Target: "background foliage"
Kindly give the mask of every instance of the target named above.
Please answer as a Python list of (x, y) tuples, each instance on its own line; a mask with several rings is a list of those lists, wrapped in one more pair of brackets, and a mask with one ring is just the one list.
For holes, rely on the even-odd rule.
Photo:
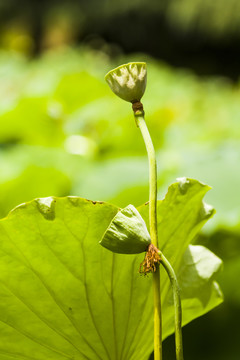
[[(1, 143), (0, 204), (1, 217), (5, 216), (12, 207), (36, 197), (76, 195), (96, 200), (106, 200), (118, 206), (124, 206), (131, 203), (137, 206), (148, 200), (148, 168), (143, 141), (134, 122), (129, 104), (118, 100), (110, 91), (104, 80), (104, 73), (115, 65), (129, 60), (139, 59), (148, 61), (148, 86), (144, 99), (147, 120), (157, 150), (159, 177), (159, 198), (163, 197), (169, 183), (182, 176), (197, 178), (213, 187), (205, 199), (217, 208), (217, 214), (206, 228), (198, 242), (204, 243), (225, 260), (225, 270), (219, 279), (226, 297), (225, 305), (215, 311), (202, 321), (210, 331), (209, 319), (212, 320), (211, 347), (209, 358), (221, 348), (218, 358), (223, 360), (226, 347), (226, 338), (224, 348), (219, 347), (219, 337), (215, 341), (214, 333), (221, 337), (220, 330), (230, 322), (235, 323), (235, 312), (239, 311), (240, 297), (234, 284), (240, 273), (239, 264), (239, 189), (240, 173), (236, 165), (240, 159), (239, 145), (240, 129), (238, 105), (240, 88), (223, 78), (201, 79), (185, 70), (177, 71), (143, 54), (122, 57), (113, 62), (102, 52), (97, 52), (83, 47), (78, 49), (67, 49), (47, 53), (37, 60), (29, 61), (19, 55), (2, 52), (0, 61), (1, 81), (0, 89), (2, 96), (0, 122), (1, 126), (0, 139)], [(188, 341), (198, 347), (199, 335), (194, 339)], [(191, 350), (186, 336), (186, 353)], [(198, 333), (197, 329), (192, 325), (191, 331)], [(234, 345), (230, 346), (234, 355)]]
[(44, 49), (66, 44), (84, 43), (98, 49), (103, 48), (113, 56), (118, 55), (123, 50), (128, 53), (135, 51), (141, 51), (162, 59), (175, 66), (186, 66), (201, 74), (226, 74), (237, 81), (239, 73), (240, 50), (239, 52), (240, 24), (239, 0), (218, 1), (206, 0), (134, 0), (130, 2), (126, 0), (87, 0), (44, 0), (40, 2), (36, 0), (12, 0), (6, 1), (0, 0), (0, 46), (7, 48), (13, 48), (31, 54), (40, 54)]

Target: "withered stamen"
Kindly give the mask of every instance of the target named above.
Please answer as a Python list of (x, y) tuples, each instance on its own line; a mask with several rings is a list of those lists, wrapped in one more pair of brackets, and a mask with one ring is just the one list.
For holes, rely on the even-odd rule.
[(159, 254), (159, 250), (152, 244), (151, 243), (148, 247), (145, 257), (142, 263), (140, 264), (139, 273), (146, 275), (151, 272), (155, 272), (158, 264), (159, 264), (161, 259)]

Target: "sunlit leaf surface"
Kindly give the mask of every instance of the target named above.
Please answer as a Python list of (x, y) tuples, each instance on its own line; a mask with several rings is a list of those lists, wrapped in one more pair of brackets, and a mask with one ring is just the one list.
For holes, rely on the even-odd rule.
[[(152, 278), (138, 275), (139, 265), (144, 255), (117, 255), (101, 247), (98, 243), (118, 208), (107, 203), (95, 202), (76, 197), (56, 198), (41, 198), (22, 205), (11, 212), (8, 217), (0, 221), (0, 335), (0, 357), (4, 360), (22, 359), (41, 360), (84, 359), (147, 360), (153, 346), (152, 295)], [(184, 323), (188, 322), (219, 304), (223, 299), (214, 278), (222, 262), (206, 248), (188, 246), (195, 234), (213, 213), (213, 209), (203, 204), (202, 199), (209, 187), (194, 180), (183, 179), (171, 186), (165, 199), (158, 204), (159, 233), (160, 246), (173, 265), (179, 276), (183, 299)], [(172, 298), (166, 276), (162, 269), (163, 313), (163, 321), (164, 337), (173, 332), (173, 315)], [(138, 208), (147, 222), (148, 204)]]

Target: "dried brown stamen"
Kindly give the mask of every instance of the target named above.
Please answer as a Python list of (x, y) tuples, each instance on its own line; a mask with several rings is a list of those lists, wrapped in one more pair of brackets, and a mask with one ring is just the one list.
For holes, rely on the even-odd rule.
[(151, 272), (155, 272), (157, 268), (157, 266), (160, 262), (161, 259), (159, 254), (159, 250), (152, 244), (150, 244), (147, 251), (144, 259), (142, 263), (140, 264), (139, 273), (146, 275)]

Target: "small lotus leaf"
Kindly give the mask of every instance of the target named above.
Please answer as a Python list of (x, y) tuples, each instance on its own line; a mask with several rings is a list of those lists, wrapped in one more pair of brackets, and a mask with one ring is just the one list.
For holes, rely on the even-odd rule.
[(127, 254), (135, 254), (140, 253), (146, 251), (151, 242), (150, 236), (145, 223), (141, 216), (137, 210), (133, 205), (129, 205), (116, 214), (116, 216), (112, 220), (103, 237), (100, 242), (102, 246), (116, 253)]

